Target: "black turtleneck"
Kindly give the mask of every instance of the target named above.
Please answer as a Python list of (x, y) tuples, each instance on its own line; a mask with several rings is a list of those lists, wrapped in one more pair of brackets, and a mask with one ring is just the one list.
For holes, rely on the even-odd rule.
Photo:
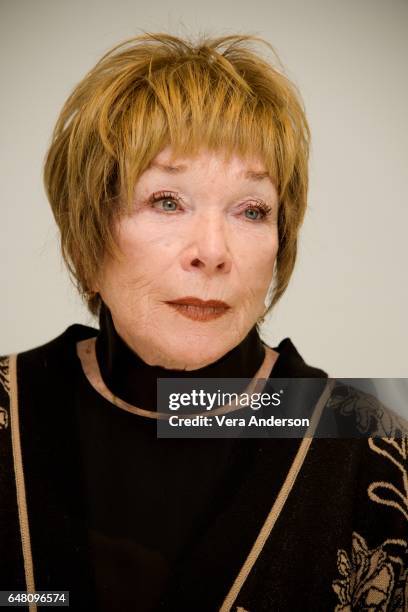
[[(284, 479), (298, 446), (298, 440), (268, 440), (274, 447), (273, 473), (267, 473), (267, 493), (257, 497), (256, 491), (250, 494), (251, 518), (239, 523), (239, 508), (250, 500), (243, 493), (253, 480), (253, 469), (258, 465), (263, 443), (256, 439), (157, 439), (155, 420), (129, 413), (108, 402), (82, 376), (81, 408), (78, 412), (81, 440), (89, 545), (89, 557), (95, 578), (95, 590), (101, 612), (131, 610), (139, 612), (185, 610), (206, 611), (217, 610), (244, 561)], [(158, 377), (252, 377), (263, 362), (265, 350), (255, 326), (241, 343), (213, 364), (194, 371), (168, 370), (147, 364), (129, 348), (116, 332), (109, 309), (103, 305), (96, 345), (97, 357), (104, 382), (115, 395), (135, 405), (151, 410), (156, 409), (156, 382)], [(325, 373), (307, 366), (287, 337), (276, 349), (279, 355), (271, 373), (276, 377), (319, 377)]]
[[(100, 329), (96, 342), (96, 350), (97, 358), (103, 380), (113, 394), (134, 405), (150, 410), (156, 410), (156, 391), (158, 378), (252, 378), (264, 361), (265, 349), (256, 325), (238, 345), (215, 362), (195, 370), (173, 370), (146, 364), (124, 341), (117, 333), (109, 310), (103, 302), (99, 318)], [(323, 377), (327, 376), (322, 370), (308, 366), (299, 354), (289, 338), (285, 338), (274, 350), (279, 353), (270, 376), (271, 378), (302, 377)]]
[(102, 304), (99, 320), (100, 328), (96, 343), (96, 353), (102, 377), (110, 390), (117, 396), (130, 403), (149, 410), (156, 410), (156, 387), (158, 378), (251, 378), (257, 371), (265, 358), (265, 350), (255, 325), (241, 343), (227, 353), (215, 362), (201, 368), (193, 370), (175, 370), (149, 365), (133, 351), (128, 346), (116, 332), (110, 311), (105, 304)]

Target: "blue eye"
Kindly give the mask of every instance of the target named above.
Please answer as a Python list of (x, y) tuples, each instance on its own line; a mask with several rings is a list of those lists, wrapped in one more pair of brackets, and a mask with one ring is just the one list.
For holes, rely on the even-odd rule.
[[(259, 209), (249, 208), (245, 210), (245, 213), (248, 219), (253, 220), (259, 220), (257, 219), (261, 216), (261, 212)], [(251, 216), (248, 216), (247, 212), (251, 214)]]
[[(168, 210), (166, 211), (172, 210), (176, 210), (177, 208), (177, 204), (174, 200), (167, 198), (159, 200), (163, 205), (164, 210)], [(169, 204), (174, 206), (174, 208), (170, 208), (165, 205), (168, 205)]]
[(159, 192), (161, 193), (156, 193), (152, 195), (149, 199), (149, 203), (152, 207), (157, 208), (155, 205), (156, 203), (160, 203), (164, 206), (160, 206), (160, 210), (164, 212), (176, 212), (179, 202), (177, 197), (171, 193), (167, 194), (163, 192)]
[(272, 209), (268, 206), (264, 204), (259, 203), (259, 204), (250, 206), (244, 211), (245, 215), (248, 220), (258, 222), (263, 220), (270, 214)]

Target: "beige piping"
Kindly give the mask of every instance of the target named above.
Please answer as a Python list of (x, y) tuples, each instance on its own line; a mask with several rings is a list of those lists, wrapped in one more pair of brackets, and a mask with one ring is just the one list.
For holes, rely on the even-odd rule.
[[(25, 574), (27, 592), (31, 593), (35, 593), (35, 585), (28, 516), (21, 445), (19, 422), (18, 399), (17, 370), (17, 355), (10, 355), (9, 362), (10, 392), (10, 407), (11, 429), (13, 455), (19, 518)], [(34, 602), (28, 605), (30, 612), (37, 612), (37, 606)]]
[(285, 480), (275, 501), (265, 521), (251, 550), (221, 607), (218, 612), (229, 612), (250, 572), (261, 552), (275, 524), (292, 489), (303, 464), (311, 443), (315, 429), (319, 421), (324, 407), (330, 395), (335, 382), (334, 380), (329, 380), (326, 385), (315, 407), (309, 427), (305, 434)]
[[(102, 378), (96, 355), (95, 345), (96, 337), (91, 337), (77, 343), (77, 354), (81, 362), (82, 369), (88, 381), (93, 388), (108, 401), (118, 407), (130, 413), (154, 419), (160, 419), (164, 420), (169, 418), (169, 413), (147, 410), (133, 405), (114, 395), (107, 387)], [(269, 376), (273, 366), (277, 358), (277, 354), (269, 347), (265, 346), (265, 353), (264, 360), (260, 367), (246, 388), (243, 393), (251, 395), (255, 389), (259, 392), (261, 392)], [(212, 410), (210, 414), (217, 415), (239, 410), (244, 407), (237, 401)], [(189, 414), (192, 418), (196, 414)], [(262, 388), (257, 384), (261, 382)], [(202, 411), (196, 415), (202, 415)]]

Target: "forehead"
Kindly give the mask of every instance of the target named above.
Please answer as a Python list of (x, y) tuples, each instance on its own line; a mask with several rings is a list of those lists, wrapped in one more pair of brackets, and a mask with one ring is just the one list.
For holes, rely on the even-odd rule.
[(266, 180), (272, 180), (261, 158), (251, 155), (243, 157), (233, 154), (227, 155), (226, 151), (211, 151), (207, 149), (202, 149), (196, 154), (192, 156), (177, 154), (169, 144), (149, 163), (148, 170), (156, 170), (163, 173), (175, 175), (182, 175), (197, 171), (208, 172), (219, 172), (231, 175), (235, 178), (259, 182)]

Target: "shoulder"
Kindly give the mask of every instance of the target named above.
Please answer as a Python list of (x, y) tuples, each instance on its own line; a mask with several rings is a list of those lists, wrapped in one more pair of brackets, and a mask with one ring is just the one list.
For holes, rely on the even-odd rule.
[[(63, 332), (54, 338), (38, 346), (16, 353), (18, 355), (24, 356), (28, 358), (32, 356), (39, 355), (50, 352), (63, 346), (66, 346), (70, 344), (75, 343), (80, 340), (97, 335), (98, 329), (80, 324), (72, 324)], [(0, 354), (0, 363), (4, 363), (8, 361), (12, 353), (8, 354)]]
[(278, 355), (272, 371), (272, 377), (277, 378), (327, 378), (328, 374), (322, 369), (308, 363), (300, 353), (289, 337), (285, 337), (275, 348), (263, 343), (272, 351)]
[(325, 408), (335, 412), (337, 422), (347, 423), (346, 427), (339, 426), (339, 431), (352, 432), (351, 438), (361, 438), (356, 440), (346, 439), (349, 448), (359, 449), (357, 477), (365, 498), (372, 510), (381, 510), (381, 519), (383, 526), (389, 521), (399, 521), (402, 531), (408, 530), (408, 422), (405, 417), (384, 404), (374, 395), (350, 385), (336, 381)]
[(404, 416), (398, 412), (397, 408), (385, 405), (378, 397), (379, 391), (370, 379), (365, 379), (365, 385), (370, 391), (364, 390), (341, 380), (333, 380), (331, 392), (326, 405), (326, 409), (331, 411), (335, 416), (337, 423), (343, 427), (347, 426), (345, 432), (354, 433), (356, 437), (390, 437), (403, 438), (408, 435), (408, 422)]
[(98, 330), (92, 327), (79, 324), (72, 324), (63, 332), (54, 338), (39, 346), (18, 353), (19, 357), (27, 359), (34, 358), (58, 351), (62, 348), (70, 347), (74, 346), (80, 340), (94, 336), (98, 333)]
[[(23, 358), (28, 360), (32, 359), (34, 360), (45, 355), (54, 353), (68, 346), (74, 346), (79, 340), (83, 340), (97, 335), (98, 329), (77, 323), (74, 324), (67, 327), (65, 331), (45, 343), (27, 350), (16, 353), (19, 358)], [(11, 354), (7, 355), (0, 355), (0, 363), (5, 364), (10, 361)]]
[(18, 372), (19, 386), (22, 378), (26, 381), (30, 380), (34, 380), (43, 373), (45, 375), (49, 375), (58, 368), (67, 367), (71, 364), (76, 357), (76, 345), (78, 341), (97, 335), (98, 330), (89, 326), (78, 324), (73, 324), (60, 334), (54, 338), (43, 344), (15, 354), (4, 355), (0, 355), (0, 407), (4, 403), (10, 392), (10, 370), (13, 363), (17, 363), (16, 368)]

